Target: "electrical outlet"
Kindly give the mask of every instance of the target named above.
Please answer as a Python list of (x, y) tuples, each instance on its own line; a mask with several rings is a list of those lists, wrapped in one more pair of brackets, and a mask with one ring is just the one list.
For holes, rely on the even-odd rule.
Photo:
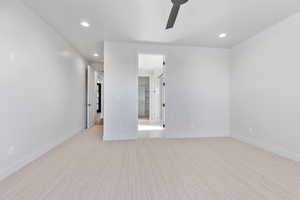
[(15, 147), (14, 146), (10, 146), (8, 150), (8, 155), (10, 155), (14, 154), (15, 150)]
[(11, 51), (9, 58), (10, 56), (10, 61), (12, 61), (12, 63), (15, 59), (15, 54), (12, 52)]
[(253, 128), (249, 128), (248, 130), (250, 134), (253, 134)]

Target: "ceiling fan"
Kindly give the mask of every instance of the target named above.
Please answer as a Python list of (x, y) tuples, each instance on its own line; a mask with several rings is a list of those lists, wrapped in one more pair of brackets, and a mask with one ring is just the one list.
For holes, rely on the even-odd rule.
[(173, 28), (179, 11), (181, 5), (182, 5), (188, 2), (188, 0), (171, 0), (173, 4), (173, 6), (170, 14), (169, 17), (166, 28), (167, 29)]

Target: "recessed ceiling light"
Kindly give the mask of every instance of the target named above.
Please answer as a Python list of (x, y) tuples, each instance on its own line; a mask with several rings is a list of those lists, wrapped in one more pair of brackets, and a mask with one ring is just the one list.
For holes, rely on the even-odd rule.
[(100, 55), (97, 53), (92, 54), (95, 56), (93, 57), (98, 57)]
[(221, 33), (220, 35), (219, 33), (219, 38), (223, 38), (227, 37), (227, 33)]
[(80, 24), (81, 26), (86, 27), (90, 27), (90, 24), (86, 21), (82, 21)]

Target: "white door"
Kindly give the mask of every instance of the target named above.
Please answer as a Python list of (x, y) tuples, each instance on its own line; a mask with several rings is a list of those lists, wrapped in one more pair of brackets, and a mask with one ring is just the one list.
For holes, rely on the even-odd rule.
[(97, 115), (96, 108), (96, 73), (94, 69), (89, 66), (87, 68), (87, 128), (90, 128), (94, 126), (96, 121), (96, 113)]

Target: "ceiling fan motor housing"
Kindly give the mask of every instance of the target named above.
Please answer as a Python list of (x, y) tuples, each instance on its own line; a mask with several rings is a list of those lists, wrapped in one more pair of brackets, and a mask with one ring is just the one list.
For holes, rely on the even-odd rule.
[(187, 0), (171, 0), (173, 4), (180, 5), (184, 4), (189, 1)]

